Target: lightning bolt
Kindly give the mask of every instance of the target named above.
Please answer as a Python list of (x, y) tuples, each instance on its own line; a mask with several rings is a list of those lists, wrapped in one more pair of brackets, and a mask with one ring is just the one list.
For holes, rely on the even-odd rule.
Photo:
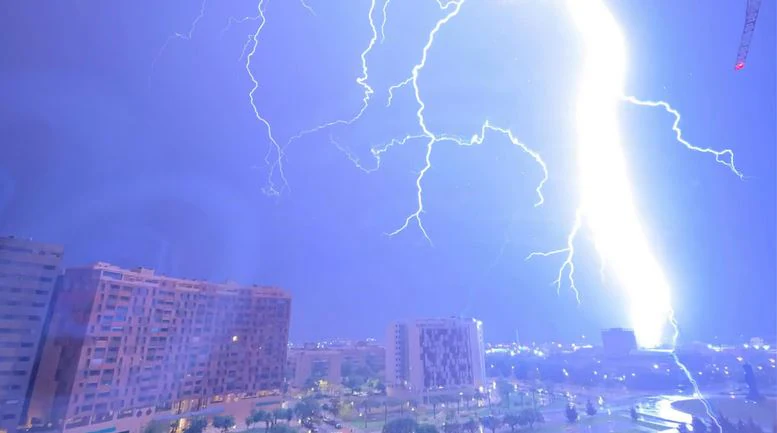
[(693, 377), (686, 365), (680, 360), (676, 350), (678, 339), (680, 334), (679, 325), (676, 320), (674, 311), (671, 309), (669, 319), (673, 328), (672, 345), (672, 349), (671, 354), (676, 364), (682, 371), (691, 384), (694, 391), (694, 397), (698, 399), (704, 407), (706, 413), (716, 426), (718, 432), (722, 432), (723, 430), (721, 425), (708, 401), (703, 395), (699, 387), (697, 382)]
[(633, 96), (623, 96), (623, 100), (640, 106), (657, 107), (662, 107), (666, 111), (674, 116), (675, 119), (671, 128), (675, 132), (676, 140), (690, 150), (702, 153), (714, 154), (717, 162), (726, 166), (737, 176), (741, 179), (745, 177), (736, 167), (734, 161), (734, 154), (731, 149), (715, 150), (716, 149), (697, 147), (687, 141), (683, 138), (682, 131), (679, 126), (681, 119), (681, 114), (668, 103), (663, 101), (640, 100)]
[(575, 267), (574, 260), (574, 241), (582, 225), (582, 212), (579, 208), (576, 213), (574, 224), (567, 237), (567, 245), (565, 248), (544, 252), (533, 252), (528, 255), (525, 260), (529, 260), (534, 257), (547, 257), (559, 254), (566, 254), (565, 259), (559, 269), (557, 278), (551, 283), (556, 286), (557, 294), (559, 294), (565, 269), (569, 269), (567, 276), (570, 287), (574, 294), (578, 305), (581, 303), (580, 294), (574, 278)]
[(369, 76), (368, 69), (367, 57), (375, 45), (378, 38), (378, 31), (373, 18), (374, 12), (376, 5), (376, 0), (371, 0), (370, 6), (368, 14), (368, 19), (372, 34), (367, 46), (360, 55), (362, 72), (361, 76), (357, 77), (356, 82), (363, 90), (363, 95), (361, 107), (356, 114), (349, 119), (340, 119), (323, 124), (307, 130), (302, 131), (289, 139), (287, 146), (307, 135), (338, 125), (350, 125), (359, 120), (367, 109), (369, 105), (370, 98), (374, 94), (374, 90), (368, 83)]
[[(658, 328), (669, 324), (673, 327), (672, 354), (676, 363), (692, 384), (695, 393), (716, 425), (721, 426), (690, 372), (677, 356), (676, 347), (680, 331), (670, 301), (670, 288), (642, 230), (630, 188), (618, 136), (615, 103), (623, 101), (642, 106), (662, 108), (674, 116), (673, 130), (677, 140), (689, 150), (714, 155), (717, 162), (727, 167), (740, 178), (744, 178), (735, 163), (732, 149), (717, 150), (695, 146), (686, 140), (680, 127), (681, 114), (666, 102), (639, 99), (621, 94), (626, 61), (625, 46), (614, 18), (601, 0), (569, 0), (568, 4), (583, 35), (588, 50), (578, 106), (579, 151), (582, 198), (564, 248), (529, 254), (526, 259), (563, 255), (564, 259), (553, 283), (559, 293), (565, 276), (579, 304), (580, 294), (575, 279), (575, 242), (584, 221), (591, 230), (604, 268), (605, 263), (630, 297), (635, 331), (649, 343), (656, 343), (661, 336)], [(425, 211), (423, 183), (426, 175), (432, 168), (432, 156), (436, 143), (448, 142), (461, 146), (482, 145), (488, 132), (502, 134), (540, 166), (544, 174), (536, 189), (536, 207), (544, 203), (542, 189), (548, 178), (547, 166), (538, 153), (519, 140), (511, 130), (484, 122), (479, 132), (467, 140), (453, 135), (433, 132), (427, 125), (425, 115), (426, 105), (418, 82), (439, 31), (460, 13), (465, 0), (435, 0), (443, 15), (429, 33), (418, 63), (413, 66), (409, 77), (388, 88), (387, 106), (391, 106), (396, 92), (411, 86), (417, 107), (416, 115), (419, 132), (369, 148), (375, 163), (366, 166), (348, 147), (337, 142), (330, 134), (330, 142), (360, 170), (370, 174), (380, 168), (383, 155), (395, 146), (417, 140), (425, 142), (424, 164), (415, 178), (416, 206), (399, 227), (386, 235), (395, 236), (415, 223), (426, 240), (433, 243), (421, 219)], [(268, 165), (274, 152), (266, 193), (278, 195), (288, 186), (282, 164), (284, 148), (304, 136), (342, 125), (350, 125), (360, 119), (368, 108), (375, 92), (369, 83), (368, 57), (378, 41), (384, 42), (389, 0), (382, 2), (382, 22), (377, 27), (374, 18), (377, 0), (371, 0), (368, 16), (372, 36), (361, 54), (361, 74), (355, 81), (363, 90), (362, 104), (352, 117), (332, 121), (301, 132), (289, 139), (282, 148), (275, 138), (270, 124), (260, 113), (254, 97), (259, 84), (252, 72), (252, 60), (256, 52), (259, 36), (266, 22), (263, 0), (259, 0), (257, 16), (229, 21), (224, 31), (232, 24), (247, 21), (259, 21), (256, 31), (246, 40), (240, 59), (245, 58), (245, 68), (253, 85), (248, 95), (255, 117), (266, 129), (271, 146), (264, 158)], [(159, 52), (173, 39), (190, 39), (206, 8), (203, 0), (199, 16), (193, 22), (188, 33), (172, 35)], [(279, 190), (273, 182), (276, 169), (284, 184)], [(305, 0), (299, 0), (304, 8), (315, 14)]]
[[(259, 83), (252, 71), (251, 63), (256, 51), (259, 41), (259, 36), (266, 23), (266, 18), (264, 12), (264, 0), (259, 0), (257, 7), (257, 13), (256, 17), (248, 17), (242, 20), (259, 20), (259, 24), (251, 37), (247, 46), (251, 47), (246, 57), (245, 69), (253, 85), (248, 94), (251, 107), (256, 118), (266, 128), (267, 138), (271, 145), (265, 156), (265, 162), (269, 165), (269, 158), (274, 150), (277, 157), (271, 167), (267, 184), (263, 189), (264, 193), (271, 196), (278, 196), (282, 192), (284, 188), (288, 188), (288, 184), (281, 161), (283, 154), (282, 149), (273, 134), (271, 125), (261, 113), (256, 104), (255, 93), (259, 87)], [(273, 181), (274, 173), (277, 169), (283, 184), (279, 189)]]
[(187, 41), (192, 39), (193, 34), (198, 24), (205, 14), (207, 0), (202, 0), (199, 13), (191, 23), (187, 33), (174, 33), (168, 37), (153, 60), (150, 68), (153, 70), (156, 64), (170, 43), (174, 40), (178, 39)]
[(388, 7), (391, 1), (392, 0), (386, 0), (384, 3), (382, 10), (382, 20), (380, 28), (380, 32), (381, 36), (380, 41), (382, 44), (385, 40), (385, 26), (387, 22), (388, 15), (387, 14)]

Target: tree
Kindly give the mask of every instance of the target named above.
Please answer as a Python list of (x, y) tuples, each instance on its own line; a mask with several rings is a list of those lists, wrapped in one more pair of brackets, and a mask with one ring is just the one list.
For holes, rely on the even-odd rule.
[(249, 429), (250, 429), (252, 424), (256, 423), (255, 416), (255, 411), (252, 411), (252, 413), (248, 415), (245, 419), (246, 428)]
[(699, 418), (698, 417), (694, 417), (693, 416), (691, 425), (694, 433), (706, 433), (708, 432), (708, 428), (706, 424)]
[(510, 396), (515, 390), (515, 386), (507, 381), (505, 380), (500, 380), (496, 383), (497, 389), (498, 394), (499, 393), (500, 397), (505, 404), (508, 409), (511, 407)]
[(423, 423), (418, 425), (415, 431), (415, 433), (439, 433), (438, 429), (437, 428), (434, 424)]
[(476, 433), (478, 432), (480, 428), (480, 424), (477, 419), (471, 417), (468, 421), (463, 424), (463, 428), (466, 432), (471, 433)]
[(163, 422), (157, 421), (151, 421), (143, 427), (142, 433), (169, 433), (170, 429), (169, 425)]
[(196, 417), (189, 420), (189, 425), (185, 428), (184, 433), (203, 433), (208, 424), (206, 419), (202, 417)]
[(218, 415), (213, 418), (213, 426), (217, 428), (222, 430), (222, 432), (226, 433), (229, 429), (235, 425), (235, 420), (233, 416), (229, 415)]
[(544, 417), (541, 412), (532, 408), (528, 408), (523, 410), (520, 414), (520, 416), (525, 423), (529, 425), (533, 429), (535, 423), (545, 423)]
[(264, 410), (254, 410), (251, 415), (254, 423), (265, 422), (265, 431), (268, 432), (272, 421), (272, 413)]
[(311, 398), (304, 398), (297, 403), (294, 408), (294, 412), (299, 418), (303, 419), (311, 417), (315, 415), (320, 411), (320, 407), (317, 401)]
[(486, 428), (490, 430), (494, 433), (501, 425), (501, 419), (493, 415), (489, 415), (481, 418), (481, 424)]
[(415, 433), (418, 426), (415, 420), (408, 418), (399, 418), (390, 421), (384, 424), (383, 428), (382, 433)]
[(567, 419), (569, 423), (575, 423), (578, 419), (579, 416), (577, 410), (575, 406), (571, 404), (569, 404), (566, 409), (565, 414)]
[(281, 408), (277, 408), (273, 410), (273, 416), (274, 420), (273, 424), (280, 420), (286, 420), (288, 423), (293, 418), (293, 414), (291, 409)]
[(630, 411), (631, 419), (636, 422), (637, 421), (639, 420), (639, 415), (636, 409), (636, 407), (631, 407)]
[(515, 431), (516, 426), (521, 425), (525, 425), (526, 423), (524, 419), (519, 414), (511, 413), (507, 413), (503, 419), (505, 424), (509, 426), (512, 432), (516, 432)]
[(586, 408), (586, 412), (589, 416), (593, 416), (597, 413), (597, 409), (596, 408), (593, 404), (590, 399), (587, 401)]

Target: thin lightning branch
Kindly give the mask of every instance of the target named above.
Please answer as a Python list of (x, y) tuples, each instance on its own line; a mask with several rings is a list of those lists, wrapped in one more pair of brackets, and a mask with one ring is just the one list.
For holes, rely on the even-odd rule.
[(723, 430), (721, 425), (708, 401), (706, 399), (701, 392), (697, 382), (693, 377), (690, 371), (679, 358), (676, 351), (678, 338), (680, 333), (678, 324), (675, 316), (675, 312), (671, 309), (669, 320), (673, 328), (672, 347), (672, 356), (675, 362), (689, 380), (694, 391), (694, 397), (698, 398), (703, 405), (708, 416), (716, 426), (718, 432), (722, 432)]
[(242, 48), (241, 53), (238, 59), (238, 62), (241, 61), (246, 54), (247, 50), (251, 43), (253, 39), (253, 34), (248, 34), (247, 39)]
[(387, 22), (387, 10), (391, 0), (385, 0), (385, 2), (382, 9), (382, 20), (380, 28), (380, 32), (381, 36), (380, 41), (381, 45), (385, 40), (385, 26)]
[(356, 79), (356, 83), (363, 88), (363, 95), (361, 107), (357, 113), (349, 119), (340, 119), (317, 126), (311, 129), (305, 130), (290, 138), (286, 145), (287, 146), (305, 136), (337, 125), (350, 125), (362, 117), (369, 105), (370, 98), (374, 92), (373, 88), (368, 83), (369, 76), (368, 72), (367, 57), (375, 45), (378, 38), (378, 31), (374, 21), (373, 16), (377, 0), (371, 0), (371, 3), (368, 14), (368, 19), (371, 29), (372, 35), (367, 46), (362, 52), (360, 56), (362, 69), (362, 74)]
[(393, 139), (387, 143), (377, 146), (373, 146), (370, 151), (375, 161), (375, 167), (367, 167), (362, 164), (360, 159), (347, 148), (341, 145), (330, 134), (330, 142), (339, 150), (360, 170), (368, 174), (380, 170), (382, 154), (388, 151), (392, 147), (396, 145), (403, 145), (409, 141), (410, 141), (427, 137), (424, 135), (408, 135), (400, 139)]
[[(257, 15), (255, 16), (247, 16), (239, 19), (234, 17), (229, 17), (228, 21), (224, 28), (220, 31), (221, 37), (228, 31), (229, 31), (232, 25), (239, 24), (250, 21), (256, 21), (262, 19), (262, 15)], [(251, 38), (251, 35), (248, 36)]]
[(425, 175), (431, 168), (431, 160), (433, 145), (439, 140), (426, 126), (424, 115), (425, 105), (420, 95), (420, 89), (418, 83), (418, 77), (420, 72), (426, 64), (428, 54), (440, 29), (454, 17), (458, 14), (465, 0), (461, 0), (457, 2), (451, 2), (442, 9), (447, 10), (448, 5), (453, 4), (454, 8), (438, 21), (430, 33), (427, 42), (423, 48), (422, 53), (421, 61), (413, 67), (411, 76), (416, 100), (419, 106), (416, 113), (419, 125), (424, 135), (429, 138), (425, 155), (425, 164), (416, 179), (417, 195), (417, 209), (407, 217), (404, 223), (399, 228), (388, 234), (389, 236), (393, 236), (403, 231), (409, 225), (412, 220), (416, 220), (419, 228), (429, 243), (433, 244), (421, 220), (420, 215), (424, 211), (422, 182)]
[(193, 20), (187, 33), (180, 33), (176, 32), (168, 37), (153, 60), (151, 65), (152, 71), (156, 64), (169, 44), (176, 39), (187, 40), (191, 40), (193, 34), (200, 20), (204, 17), (207, 0), (203, 0), (200, 8), (198, 16)]
[(527, 256), (525, 260), (529, 260), (535, 257), (548, 257), (554, 255), (565, 253), (566, 257), (559, 270), (557, 278), (552, 283), (557, 287), (557, 294), (560, 294), (560, 290), (565, 269), (569, 269), (567, 276), (571, 289), (575, 295), (577, 303), (580, 304), (580, 294), (575, 282), (574, 275), (575, 270), (574, 257), (575, 250), (574, 247), (574, 241), (582, 225), (582, 210), (578, 209), (576, 213), (574, 224), (567, 238), (567, 245), (565, 248), (544, 252), (533, 252)]
[(681, 119), (681, 114), (665, 101), (640, 100), (633, 96), (623, 96), (624, 100), (631, 103), (642, 106), (657, 107), (662, 107), (669, 113), (673, 115), (675, 119), (671, 129), (675, 132), (677, 141), (684, 145), (687, 149), (699, 152), (713, 154), (717, 162), (726, 166), (736, 175), (742, 180), (743, 175), (736, 167), (734, 161), (734, 152), (730, 149), (716, 150), (709, 148), (703, 148), (695, 146), (684, 139), (682, 135), (682, 131), (679, 126)]
[(390, 86), (388, 90), (388, 97), (386, 107), (390, 107), (392, 103), (395, 91), (398, 90), (407, 85), (413, 81), (413, 77), (412, 76), (408, 78), (397, 84)]
[[(251, 61), (256, 52), (258, 44), (258, 38), (266, 22), (263, 7), (264, 0), (260, 0), (257, 7), (260, 23), (252, 37), (253, 46), (246, 57), (245, 69), (253, 84), (252, 88), (248, 94), (251, 106), (256, 118), (267, 128), (267, 136), (272, 145), (265, 157), (265, 161), (269, 164), (268, 159), (273, 147), (277, 155), (277, 163), (279, 163), (282, 157), (282, 149), (274, 137), (270, 123), (261, 115), (256, 105), (254, 95), (259, 86), (259, 84), (251, 69)], [(274, 171), (277, 166), (274, 164), (268, 177), (268, 185), (264, 188), (264, 192), (269, 195), (279, 195), (283, 188), (289, 187), (281, 164), (277, 165), (278, 171), (283, 183), (280, 192), (276, 187), (272, 179)]]
[(300, 2), (303, 8), (305, 8), (311, 15), (316, 16), (316, 14), (312, 7), (308, 4), (307, 4), (305, 0), (300, 0)]

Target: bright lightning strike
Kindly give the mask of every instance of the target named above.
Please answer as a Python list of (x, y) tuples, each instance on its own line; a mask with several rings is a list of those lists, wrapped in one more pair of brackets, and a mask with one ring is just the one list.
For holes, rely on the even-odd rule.
[[(601, 0), (568, 0), (569, 10), (583, 37), (586, 52), (577, 104), (578, 156), (581, 202), (564, 249), (531, 253), (527, 258), (565, 255), (554, 284), (559, 292), (565, 273), (578, 302), (580, 297), (574, 278), (575, 240), (584, 222), (591, 232), (603, 267), (606, 262), (618, 284), (628, 295), (632, 325), (642, 346), (655, 347), (662, 343), (666, 325), (673, 327), (672, 348), (677, 344), (679, 330), (671, 303), (671, 288), (643, 230), (629, 181), (629, 171), (621, 145), (618, 128), (618, 104), (623, 101), (642, 106), (661, 107), (675, 117), (672, 127), (678, 141), (690, 150), (714, 155), (717, 160), (742, 179), (742, 173), (735, 167), (733, 151), (698, 147), (685, 140), (679, 126), (681, 114), (664, 101), (639, 100), (622, 92), (627, 63), (625, 42), (614, 18)], [(547, 168), (539, 154), (515, 138), (511, 130), (484, 123), (480, 132), (468, 140), (445, 134), (432, 132), (427, 126), (425, 116), (426, 104), (422, 98), (418, 80), (439, 32), (449, 21), (458, 15), (465, 0), (435, 0), (444, 16), (438, 20), (429, 34), (420, 59), (407, 79), (388, 88), (388, 107), (392, 104), (395, 92), (411, 85), (417, 106), (416, 117), (420, 132), (370, 149), (375, 162), (371, 167), (366, 166), (347, 148), (330, 137), (332, 143), (366, 174), (379, 169), (382, 155), (395, 145), (419, 139), (426, 142), (424, 164), (416, 178), (417, 206), (400, 227), (387, 235), (397, 235), (415, 222), (425, 238), (432, 243), (421, 217), (424, 212), (423, 183), (425, 176), (432, 168), (432, 157), (435, 144), (446, 141), (462, 146), (482, 145), (487, 131), (501, 133), (528, 155), (542, 168), (544, 175), (536, 189), (538, 200), (534, 206), (543, 204), (542, 188), (548, 177)], [(287, 145), (304, 136), (338, 125), (349, 125), (361, 118), (367, 109), (374, 91), (369, 84), (367, 58), (378, 40), (384, 42), (389, 0), (383, 2), (381, 24), (376, 27), (374, 17), (377, 0), (372, 0), (368, 15), (372, 35), (361, 55), (362, 73), (355, 81), (364, 91), (361, 107), (351, 119), (336, 120), (299, 133), (288, 141)], [(274, 170), (278, 169), (283, 183), (287, 185), (282, 165), (283, 149), (274, 138), (270, 124), (259, 112), (254, 96), (259, 84), (252, 72), (251, 62), (257, 48), (259, 36), (266, 22), (263, 8), (264, 0), (259, 0), (257, 16), (234, 21), (260, 21), (257, 29), (244, 45), (242, 57), (247, 51), (245, 68), (253, 84), (249, 97), (255, 116), (265, 127), (272, 146), (266, 157), (267, 163), (274, 148), (277, 158), (272, 164), (268, 193), (280, 194), (272, 182)], [(720, 425), (689, 371), (673, 351), (674, 360), (688, 378), (715, 424)], [(199, 16), (193, 22), (188, 33), (172, 35), (159, 52), (174, 38), (190, 39), (206, 8), (203, 0)], [(304, 8), (314, 13), (304, 0), (299, 0)]]

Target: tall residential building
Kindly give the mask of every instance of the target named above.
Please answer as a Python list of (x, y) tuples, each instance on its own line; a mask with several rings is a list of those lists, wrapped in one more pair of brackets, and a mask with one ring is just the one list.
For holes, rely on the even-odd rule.
[(54, 291), (54, 286), (63, 252), (63, 246), (39, 243), (11, 237), (0, 237), (0, 431), (15, 432), (19, 424), (26, 424), (24, 417), (25, 404), (31, 391), (31, 384), (41, 344), (41, 338)]
[(36, 387), (29, 416), (58, 425), (67, 433), (83, 433), (97, 430), (135, 433), (151, 420), (172, 420), (202, 414), (230, 413), (243, 420), (260, 398), (278, 394), (283, 382), (287, 351), (291, 298), (286, 292), (273, 288), (216, 283), (159, 276), (150, 269), (123, 269), (104, 262), (90, 266), (65, 270), (53, 315), (38, 382), (49, 385)]
[(425, 319), (397, 322), (389, 328), (386, 352), (386, 379), (387, 389), (390, 394), (400, 395), (405, 394), (425, 397), (433, 395), (457, 393), (480, 388), (485, 385), (485, 367), (482, 322), (469, 318), (446, 318), (442, 319)]

